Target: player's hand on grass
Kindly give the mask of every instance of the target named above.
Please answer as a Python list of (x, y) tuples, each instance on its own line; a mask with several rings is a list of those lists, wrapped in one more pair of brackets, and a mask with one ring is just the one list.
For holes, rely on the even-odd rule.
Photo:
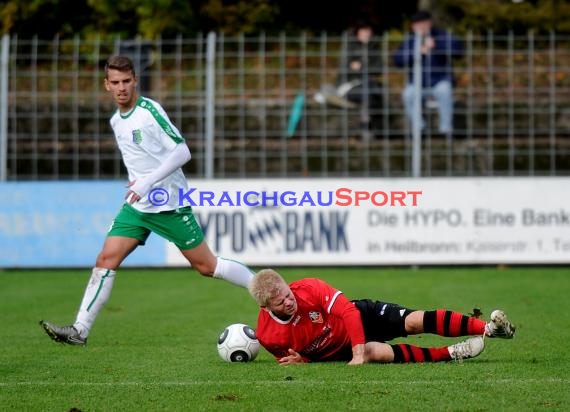
[(352, 350), (353, 354), (352, 360), (347, 364), (351, 365), (360, 365), (365, 363), (365, 345), (363, 344), (358, 344), (354, 346), (353, 346)]
[(305, 361), (301, 355), (292, 349), (288, 349), (289, 355), (281, 358), (278, 361), (280, 365), (284, 365), (300, 363), (305, 363)]

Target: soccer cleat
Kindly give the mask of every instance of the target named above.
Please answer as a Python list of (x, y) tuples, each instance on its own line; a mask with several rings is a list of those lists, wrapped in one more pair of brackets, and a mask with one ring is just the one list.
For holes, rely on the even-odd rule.
[(471, 338), (448, 347), (449, 354), (453, 360), (460, 361), (464, 359), (471, 358), (478, 356), (484, 349), (484, 340), (482, 336), (476, 336), (478, 337)]
[(508, 321), (507, 316), (502, 310), (494, 310), (491, 314), (491, 320), (485, 326), (485, 335), (489, 337), (498, 337), (508, 339), (512, 339), (515, 333), (515, 326)]
[(57, 342), (66, 343), (72, 345), (78, 345), (82, 346), (86, 344), (87, 339), (82, 337), (74, 326), (68, 326), (60, 327), (49, 322), (41, 320), (40, 324), (51, 339)]

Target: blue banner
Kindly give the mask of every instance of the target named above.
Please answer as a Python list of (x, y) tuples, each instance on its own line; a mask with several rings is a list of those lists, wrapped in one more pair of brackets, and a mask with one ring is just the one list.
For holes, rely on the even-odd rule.
[[(9, 268), (76, 267), (92, 267), (102, 246), (107, 232), (113, 219), (122, 205), (127, 185), (122, 181), (74, 182), (61, 182), (16, 182), (0, 183), (0, 267)], [(166, 261), (166, 241), (152, 233), (145, 245), (136, 249), (124, 262), (122, 266), (151, 266), (164, 265)]]

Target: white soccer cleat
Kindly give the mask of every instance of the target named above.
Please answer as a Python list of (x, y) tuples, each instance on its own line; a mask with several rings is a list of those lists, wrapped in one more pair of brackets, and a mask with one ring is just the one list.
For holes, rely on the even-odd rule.
[(448, 348), (449, 353), (452, 359), (456, 361), (461, 361), (468, 358), (473, 358), (479, 355), (484, 349), (484, 340), (482, 336), (477, 336), (458, 343), (450, 346)]
[(485, 326), (485, 335), (489, 337), (498, 337), (508, 339), (512, 339), (514, 336), (516, 328), (509, 322), (506, 314), (501, 310), (494, 310), (491, 314), (491, 320)]

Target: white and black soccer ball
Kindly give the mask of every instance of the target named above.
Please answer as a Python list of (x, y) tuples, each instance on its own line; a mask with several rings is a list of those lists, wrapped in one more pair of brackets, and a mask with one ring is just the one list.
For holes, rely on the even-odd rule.
[(253, 361), (259, 353), (260, 345), (254, 329), (247, 325), (242, 323), (236, 323), (228, 326), (223, 330), (218, 339), (217, 345), (218, 353), (223, 360), (227, 362), (246, 362)]

